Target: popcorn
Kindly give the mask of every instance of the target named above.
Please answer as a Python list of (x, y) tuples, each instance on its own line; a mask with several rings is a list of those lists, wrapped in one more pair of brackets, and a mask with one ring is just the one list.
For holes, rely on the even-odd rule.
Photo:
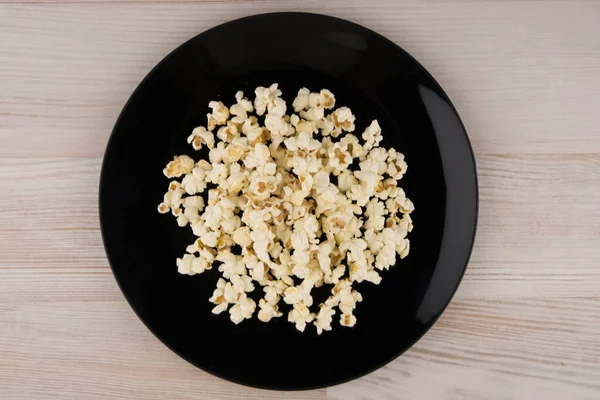
[(200, 237), (201, 242), (205, 245), (209, 247), (216, 247), (218, 238), (217, 234), (214, 232), (208, 232), (206, 233)]
[(233, 237), (234, 242), (239, 245), (243, 247), (247, 247), (251, 246), (253, 242), (250, 233), (250, 229), (244, 226), (239, 228), (234, 232)]
[(244, 165), (249, 169), (253, 169), (257, 167), (257, 166), (261, 166), (265, 165), (269, 161), (271, 161), (270, 152), (267, 146), (263, 144), (257, 143), (254, 147), (248, 154), (244, 160)]
[(211, 101), (208, 106), (212, 109), (212, 113), (207, 114), (208, 124), (208, 130), (211, 131), (215, 128), (216, 125), (225, 125), (230, 115), (229, 109), (221, 102)]
[[(336, 98), (328, 89), (312, 93), (306, 88), (300, 89), (292, 105), (295, 114), (287, 115), (288, 107), (276, 83), (268, 87), (257, 87), (254, 101), (248, 100), (240, 90), (235, 95), (235, 103), (228, 107), (221, 101), (210, 101), (207, 127), (196, 127), (187, 139), (193, 150), (208, 149), (208, 160), (195, 161), (187, 155), (175, 156), (162, 172), (172, 180), (158, 208), (160, 214), (172, 213), (180, 227), (189, 226), (197, 238), (176, 261), (179, 274), (195, 275), (211, 269), (216, 260), (221, 276), (209, 301), (214, 305), (212, 312), (218, 315), (228, 310), (230, 320), (236, 325), (256, 314), (259, 321), (268, 322), (283, 315), (279, 308), (280, 301), (291, 306), (286, 319), (302, 332), (308, 324), (313, 325), (319, 335), (331, 329), (338, 309), (340, 326), (351, 327), (357, 323), (354, 311), (363, 296), (352, 287), (362, 282), (380, 284), (384, 272), (409, 253), (410, 245), (407, 235), (413, 228), (411, 216), (414, 206), (397, 183), (408, 170), (403, 155), (395, 150), (380, 147), (382, 132), (377, 120), (372, 121), (359, 138), (353, 134), (356, 118), (348, 107), (335, 108)], [(331, 295), (322, 303), (313, 305), (312, 289), (331, 284)], [(257, 285), (263, 289), (264, 297), (255, 301), (249, 297)], [(256, 116), (264, 116), (264, 127)]]
[(293, 102), (293, 107), (295, 112), (298, 112), (307, 109), (309, 106), (309, 101), (310, 91), (306, 88), (301, 88), (298, 92), (297, 96)]
[(284, 291), (284, 295), (283, 298), (285, 303), (290, 304), (296, 304), (300, 302), (304, 299), (305, 295), (304, 291), (302, 288), (296, 287), (289, 287)]
[(327, 118), (324, 118), (316, 122), (316, 128), (318, 128), (321, 132), (322, 136), (327, 136), (331, 134), (335, 128), (335, 124), (334, 123), (331, 119)]
[(340, 323), (342, 326), (349, 327), (353, 327), (356, 323), (356, 318), (354, 315), (350, 314), (343, 314), (340, 318)]
[(290, 118), (290, 123), (296, 130), (299, 133), (303, 132), (310, 135), (317, 132), (316, 123), (312, 121), (308, 121), (304, 119), (300, 119), (297, 115), (292, 115)]
[(235, 274), (242, 275), (246, 275), (247, 271), (244, 263), (241, 256), (234, 255), (230, 250), (220, 252), (215, 259), (223, 263), (219, 266), (219, 271), (222, 272), (224, 277), (228, 279)]
[(170, 208), (166, 203), (162, 202), (164, 203), (160, 203), (157, 209), (158, 209), (159, 213), (164, 214), (168, 213), (170, 210)]
[(280, 296), (277, 288), (273, 286), (265, 286), (264, 289), (265, 295), (264, 300), (268, 303), (273, 306), (277, 305), (280, 299)]
[(324, 304), (322, 304), (318, 314), (316, 314), (315, 319), (313, 323), (316, 327), (319, 335), (324, 331), (330, 331), (332, 328), (331, 323), (335, 314), (335, 310), (332, 308)]
[(189, 156), (185, 155), (175, 156), (173, 161), (169, 162), (163, 172), (164, 175), (169, 178), (174, 178), (179, 177), (182, 175), (190, 173), (193, 168), (195, 163)]
[(276, 108), (275, 99), (281, 96), (282, 92), (278, 88), (278, 84), (275, 83), (268, 88), (260, 87), (256, 88), (255, 92), (256, 96), (254, 103), (257, 115), (262, 116), (265, 112), (268, 106), (270, 112), (272, 108)]
[(335, 105), (335, 97), (332, 92), (326, 89), (322, 89), (320, 92), (320, 104), (326, 109), (333, 109)]
[(229, 305), (224, 296), (224, 290), (226, 285), (226, 281), (224, 279), (220, 278), (217, 283), (217, 287), (214, 291), (213, 294), (209, 300), (211, 303), (216, 304), (212, 311), (215, 314), (219, 314), (227, 309), (228, 305)]
[(271, 261), (268, 253), (268, 249), (269, 243), (271, 243), (275, 236), (271, 231), (264, 231), (252, 231), (250, 235), (253, 242), (253, 248), (255, 252), (259, 259), (267, 263)]
[[(181, 182), (181, 186), (185, 191), (189, 195), (194, 195), (198, 193), (202, 193), (206, 188), (206, 183), (207, 183), (205, 179), (201, 180), (196, 177), (198, 176), (193, 173), (185, 175)], [(203, 170), (199, 173), (204, 174)]]
[(250, 292), (254, 290), (254, 286), (252, 280), (249, 276), (245, 275), (232, 274), (230, 278), (231, 283), (233, 290), (237, 293)]
[(254, 143), (262, 136), (263, 130), (258, 123), (257, 117), (250, 117), (243, 122), (242, 128), (242, 132), (247, 138), (249, 142)]
[(343, 131), (352, 132), (355, 128), (354, 122), (355, 118), (350, 109), (346, 107), (341, 107), (334, 111), (331, 115), (331, 120), (334, 124), (336, 135), (332, 136), (338, 136)]
[(403, 205), (400, 206), (400, 211), (404, 213), (409, 213), (413, 211), (414, 210), (414, 206), (412, 202), (408, 199), (406, 199)]
[(402, 239), (402, 240), (398, 245), (396, 249), (397, 252), (401, 259), (405, 258), (408, 255), (410, 247), (410, 243), (408, 239)]
[(285, 101), (279, 97), (274, 97), (271, 102), (267, 105), (268, 109), (268, 112), (269, 116), (273, 116), (282, 118), (284, 117), (287, 110), (287, 107)]
[(201, 126), (194, 129), (191, 134), (187, 139), (188, 144), (192, 144), (192, 147), (196, 150), (200, 150), (203, 144), (209, 148), (213, 148), (215, 142), (213, 133), (205, 129), (207, 128)]
[(177, 222), (179, 227), (183, 227), (187, 225), (189, 221), (189, 219), (183, 214), (182, 214), (177, 217)]
[[(340, 142), (353, 158), (357, 158), (362, 157), (365, 153), (363, 147), (360, 143), (358, 138), (351, 134), (346, 134), (340, 141)], [(385, 153), (385, 149), (380, 149), (383, 150)]]
[(206, 260), (201, 257), (197, 257), (191, 254), (186, 254), (181, 258), (177, 258), (177, 265), (179, 273), (186, 275), (192, 275), (199, 274), (211, 268), (209, 264)]
[(208, 205), (205, 209), (204, 213), (200, 218), (205, 221), (205, 225), (210, 228), (215, 229), (219, 226), (221, 219), (223, 215), (223, 210), (217, 205)]
[(162, 204), (164, 204), (170, 208), (174, 216), (179, 216), (180, 206), (182, 202), (182, 196), (184, 192), (182, 188), (179, 185), (176, 190), (170, 190), (164, 195)]
[(366, 208), (365, 214), (368, 218), (364, 225), (364, 229), (372, 229), (376, 231), (380, 231), (384, 229), (385, 219), (384, 215), (385, 213), (385, 208), (384, 204), (380, 202), (376, 199), (371, 199), (367, 205)]
[(260, 309), (258, 313), (258, 319), (263, 322), (269, 322), (272, 318), (276, 318), (284, 315), (280, 312), (279, 312), (276, 304), (274, 305), (268, 302), (264, 299), (260, 299), (259, 304)]
[(206, 182), (211, 183), (217, 184), (221, 183), (221, 181), (227, 177), (227, 168), (225, 164), (214, 164), (212, 169), (206, 176)]
[(244, 93), (242, 91), (238, 91), (235, 96), (237, 103), (238, 104), (242, 106), (246, 112), (250, 112), (254, 111), (252, 102), (248, 100), (248, 99), (244, 97)]
[(265, 126), (270, 132), (272, 136), (286, 136), (293, 132), (293, 128), (282, 118), (280, 116), (274, 115), (269, 114), (265, 119)]
[(374, 120), (366, 129), (362, 135), (363, 140), (366, 142), (365, 149), (369, 150), (375, 146), (377, 146), (382, 139), (381, 133), (381, 129), (377, 121), (378, 120)]
[(256, 308), (256, 304), (253, 300), (249, 298), (244, 294), (242, 294), (237, 302), (229, 309), (230, 317), (231, 321), (238, 325), (241, 322), (245, 319), (251, 318)]
[(308, 121), (319, 121), (323, 119), (324, 117), (324, 108), (320, 106), (310, 107), (307, 111), (301, 111), (300, 113), (300, 117), (301, 117)]
[(297, 330), (303, 332), (305, 328), (307, 323), (313, 322), (314, 316), (310, 312), (309, 308), (305, 305), (301, 303), (294, 304), (292, 311), (288, 315), (288, 321), (294, 323)]
[(355, 176), (352, 171), (345, 171), (338, 175), (338, 185), (339, 189), (345, 192), (349, 190), (353, 187), (357, 185), (358, 185), (359, 181), (358, 180)]

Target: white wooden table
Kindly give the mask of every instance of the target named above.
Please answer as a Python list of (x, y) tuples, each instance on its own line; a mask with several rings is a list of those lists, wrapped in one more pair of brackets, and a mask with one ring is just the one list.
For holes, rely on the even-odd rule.
[[(168, 1), (11, 0), (0, 2), (0, 399), (9, 399), (431, 399), (600, 399), (600, 1), (391, 0), (265, 1)], [(98, 177), (103, 151), (117, 115), (136, 85), (156, 63), (181, 42), (214, 25), (250, 14), (279, 10), (302, 10), (334, 15), (371, 27), (407, 49), (440, 81), (462, 115), (477, 155), (481, 199), (478, 237), (467, 275), (446, 313), (420, 342), (390, 365), (361, 379), (325, 390), (283, 393), (250, 389), (218, 379), (188, 364), (162, 345), (139, 321), (121, 295), (109, 269), (100, 238), (97, 210)]]

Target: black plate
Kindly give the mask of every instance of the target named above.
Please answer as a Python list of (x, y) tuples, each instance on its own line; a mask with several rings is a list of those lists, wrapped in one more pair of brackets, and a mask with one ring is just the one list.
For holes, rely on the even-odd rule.
[[(279, 13), (254, 16), (227, 23), (203, 33), (179, 47), (154, 68), (135, 91), (119, 117), (106, 150), (100, 182), (100, 218), (105, 248), (117, 282), (137, 315), (158, 338), (179, 355), (200, 368), (228, 380), (257, 387), (275, 389), (311, 389), (341, 383), (373, 371), (403, 353), (428, 330), (444, 310), (459, 285), (469, 259), (476, 228), (478, 197), (475, 162), (465, 129), (445, 93), (426, 70), (402, 49), (378, 34), (347, 21), (319, 15), (296, 13)], [(392, 146), (405, 154), (409, 169), (400, 184), (416, 205), (410, 255), (384, 274), (381, 285), (358, 284), (364, 299), (355, 312), (359, 323), (352, 329), (337, 326), (319, 337), (311, 326), (302, 334), (283, 318), (267, 324), (254, 319), (235, 326), (226, 315), (214, 316), (208, 301), (219, 275), (217, 270), (194, 277), (178, 275), (175, 260), (193, 240), (190, 228), (178, 228), (174, 218), (159, 214), (156, 209), (169, 183), (161, 171), (174, 154), (192, 154), (185, 140), (195, 126), (205, 125), (208, 101), (219, 98), (232, 105), (235, 92), (240, 89), (253, 96), (253, 88), (278, 82), (289, 105), (299, 88), (305, 86), (314, 91), (328, 87), (336, 96), (338, 106), (349, 105), (357, 117), (357, 134), (375, 117), (379, 120), (384, 136), (383, 146)]]

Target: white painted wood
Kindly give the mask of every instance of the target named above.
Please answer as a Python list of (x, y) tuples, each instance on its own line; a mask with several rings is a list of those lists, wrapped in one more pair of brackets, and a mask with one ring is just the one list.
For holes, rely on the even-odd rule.
[[(153, 399), (441, 399), (600, 399), (600, 134), (597, 112), (600, 102), (600, 1), (477, 1), (471, 0), (401, 1), (310, 1), (217, 0), (182, 2), (143, 1), (0, 1), (0, 399)], [(367, 377), (325, 390), (285, 394), (251, 389), (229, 383), (194, 368), (169, 351), (151, 335), (126, 304), (111, 275), (101, 243), (97, 213), (97, 188), (102, 152), (115, 119), (132, 90), (154, 64), (184, 40), (212, 26), (240, 16), (283, 9), (323, 12), (364, 24), (402, 45), (431, 71), (453, 99), (469, 131), (477, 155), (481, 200), (478, 236), (469, 269), (450, 307), (430, 332), (405, 355)]]
[(315, 391), (282, 393), (249, 388), (218, 379), (184, 361), (159, 342), (141, 323), (124, 300), (112, 301), (88, 301), (78, 299), (74, 301), (37, 302), (33, 303), (6, 302), (0, 303), (0, 356), (0, 394), (3, 399), (39, 399), (43, 398), (70, 399), (240, 399), (325, 399), (325, 390)]
[(600, 392), (600, 347), (598, 343), (600, 324), (598, 317), (599, 299), (553, 299), (487, 300), (481, 299), (461, 300), (461, 289), (455, 300), (431, 331), (406, 353), (385, 367), (361, 379), (328, 389), (328, 399), (335, 400), (360, 399), (394, 400), (431, 399), (597, 399)]
[[(117, 115), (134, 88), (150, 69), (176, 46), (205, 29), (234, 18), (267, 11), (296, 10), (319, 12), (335, 15), (360, 23), (385, 35), (402, 46), (426, 66), (441, 83), (455, 103), (468, 128), (476, 151), (483, 153), (553, 153), (558, 145), (562, 151), (574, 153), (600, 151), (600, 130), (596, 115), (600, 92), (600, 26), (597, 22), (600, 6), (598, 1), (481, 1), (467, 0), (445, 1), (349, 1), (343, 0), (321, 1), (305, 0), (300, 3), (281, 1), (171, 3), (167, 2), (108, 4), (57, 3), (53, 4), (3, 4), (0, 13), (0, 79), (2, 83), (0, 106), (4, 139), (13, 145), (0, 147), (1, 157), (100, 157)], [(32, 136), (32, 131), (45, 133)]]

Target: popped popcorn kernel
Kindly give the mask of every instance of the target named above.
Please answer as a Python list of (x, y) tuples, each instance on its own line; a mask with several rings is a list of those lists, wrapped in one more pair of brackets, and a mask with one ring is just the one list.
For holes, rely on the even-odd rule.
[[(238, 324), (254, 316), (266, 323), (282, 316), (281, 303), (288, 309), (287, 320), (301, 333), (311, 324), (319, 335), (335, 328), (334, 319), (343, 327), (354, 327), (357, 321), (354, 311), (363, 298), (356, 285), (381, 283), (387, 270), (410, 253), (409, 235), (413, 228), (411, 216), (415, 206), (398, 184), (408, 169), (404, 156), (396, 150), (380, 147), (383, 132), (377, 120), (373, 120), (360, 136), (354, 135), (356, 117), (348, 107), (335, 108), (337, 99), (327, 88), (316, 92), (301, 87), (293, 101), (290, 113), (277, 83), (267, 87), (257, 87), (253, 102), (240, 91), (235, 94), (235, 103), (228, 106), (221, 101), (210, 101), (206, 127), (198, 126), (186, 140), (194, 150), (208, 149), (208, 159), (195, 160), (187, 155), (176, 155), (162, 171), (171, 181), (156, 211), (163, 214), (171, 213), (180, 227), (189, 226), (196, 238), (176, 264), (179, 274), (196, 275), (211, 269), (216, 260), (221, 276), (209, 300), (214, 314), (228, 312), (231, 322)], [(317, 305), (313, 296), (313, 288), (330, 287), (330, 297)], [(249, 297), (258, 286), (265, 295), (256, 301)], [(264, 127), (256, 116), (264, 116)]]

